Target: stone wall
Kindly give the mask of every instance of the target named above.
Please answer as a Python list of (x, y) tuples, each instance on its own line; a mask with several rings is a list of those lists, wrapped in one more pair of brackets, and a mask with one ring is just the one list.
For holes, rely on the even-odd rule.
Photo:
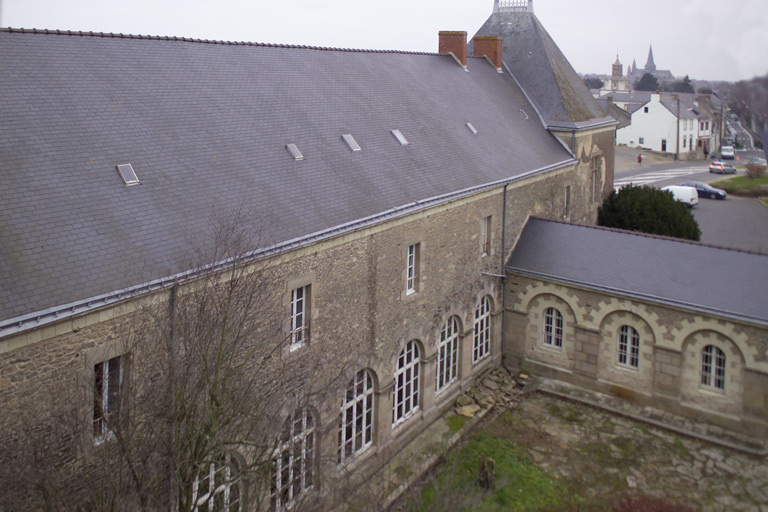
[[(510, 273), (506, 285), (505, 357), (509, 364), (557, 379), (611, 394), (763, 440), (768, 440), (768, 364), (767, 355), (768, 331), (765, 327), (638, 300), (632, 300)], [(723, 389), (702, 383), (702, 353), (706, 346), (717, 347), (725, 356), (725, 378)], [(543, 311), (550, 307), (558, 308), (564, 319), (563, 348), (543, 346)], [(639, 336), (639, 357), (636, 365), (620, 364), (617, 358), (620, 326), (630, 326)]]

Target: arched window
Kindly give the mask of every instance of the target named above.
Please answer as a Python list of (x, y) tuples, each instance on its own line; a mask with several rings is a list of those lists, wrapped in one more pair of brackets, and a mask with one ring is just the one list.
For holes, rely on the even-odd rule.
[(444, 389), (457, 378), (458, 359), (459, 323), (458, 318), (454, 316), (449, 319), (443, 326), (437, 344), (436, 379), (436, 391), (438, 392)]
[(701, 383), (702, 387), (708, 388), (721, 391), (724, 391), (725, 387), (726, 357), (724, 352), (720, 349), (712, 345), (707, 345), (702, 352), (701, 377)]
[(419, 378), (420, 370), (419, 349), (416, 341), (410, 341), (400, 353), (398, 359), (393, 392), (393, 425), (397, 425), (403, 422), (417, 411), (419, 406)]
[(240, 468), (236, 458), (228, 454), (224, 454), (217, 460), (204, 464), (193, 482), (192, 495), (192, 510), (196, 512), (238, 512), (242, 509), (241, 492), (241, 479)]
[(544, 319), (543, 331), (544, 337), (543, 344), (552, 347), (562, 347), (563, 339), (563, 319), (562, 315), (558, 309), (551, 307), (545, 310)]
[(283, 510), (291, 505), (312, 489), (314, 481), (315, 459), (315, 419), (310, 409), (305, 407), (297, 412), (293, 417), (288, 419), (284, 427), (273, 459), (274, 469), (271, 490), (271, 508), (276, 511)]
[(474, 322), (473, 351), (473, 355), (472, 362), (476, 363), (486, 357), (490, 352), (491, 313), (491, 301), (489, 297), (485, 296), (481, 300), (475, 311)]
[(636, 329), (627, 325), (622, 325), (619, 331), (618, 348), (618, 364), (628, 366), (635, 368), (639, 368), (639, 335)]
[(348, 384), (340, 411), (340, 420), (338, 454), (338, 461), (341, 463), (357, 455), (372, 444), (374, 423), (373, 406), (374, 397), (373, 380), (370, 370), (360, 370)]

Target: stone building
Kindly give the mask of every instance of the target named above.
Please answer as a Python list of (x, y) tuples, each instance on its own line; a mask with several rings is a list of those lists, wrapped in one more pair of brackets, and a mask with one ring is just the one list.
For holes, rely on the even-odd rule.
[(623, 66), (620, 61), (618, 55), (617, 56), (616, 60), (612, 66), (612, 71), (611, 76), (604, 81), (604, 85), (600, 90), (600, 94), (611, 92), (616, 92), (629, 93), (631, 90), (630, 75), (624, 76), (623, 71)]
[(505, 336), (507, 363), (557, 380), (631, 400), (675, 416), (716, 427), (696, 433), (764, 453), (768, 431), (768, 310), (765, 306), (765, 271), (768, 255), (704, 245), (674, 239), (533, 218), (528, 221), (507, 263)]
[[(126, 505), (148, 501), (166, 509), (166, 500), (194, 508), (243, 508), (332, 507), (343, 491), (373, 473), (447, 409), (477, 374), (501, 363), (504, 260), (529, 215), (591, 223), (601, 200), (612, 188), (615, 121), (603, 113), (527, 5), (499, 4), (467, 52), (466, 32), (442, 32), (437, 54), (329, 49), (112, 34), (2, 29), (3, 63), (0, 81), (0, 202), (3, 206), (0, 257), (0, 442), (8, 489), (0, 508), (119, 497)], [(237, 339), (237, 348), (213, 354), (233, 363), (212, 367), (236, 373), (263, 404), (244, 403), (231, 422), (252, 413), (247, 430), (212, 430), (193, 458), (176, 460), (178, 403), (173, 400), (183, 371), (178, 358), (205, 366), (217, 339)], [(203, 386), (205, 429), (213, 429), (225, 407), (213, 388)], [(240, 475), (261, 448), (266, 463), (250, 478)], [(157, 449), (136, 451), (129, 438), (144, 435)], [(230, 315), (247, 327), (238, 335), (227, 328)], [(259, 288), (235, 291), (235, 283), (252, 278)], [(188, 485), (169, 486), (163, 468)], [(259, 236), (248, 239), (243, 232), (252, 225)], [(166, 404), (171, 412), (150, 421)], [(232, 404), (243, 396), (223, 395)]]

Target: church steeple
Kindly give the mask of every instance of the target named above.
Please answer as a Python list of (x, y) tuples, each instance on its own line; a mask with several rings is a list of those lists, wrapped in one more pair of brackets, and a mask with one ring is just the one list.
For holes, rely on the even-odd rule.
[(652, 44), (649, 49), (648, 59), (646, 64), (645, 67), (645, 71), (648, 72), (652, 72), (656, 71), (656, 67), (654, 62), (652, 48)]

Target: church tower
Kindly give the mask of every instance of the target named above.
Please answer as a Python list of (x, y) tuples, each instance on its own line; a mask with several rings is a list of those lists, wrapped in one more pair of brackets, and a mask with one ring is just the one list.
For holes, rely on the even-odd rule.
[(618, 54), (617, 53), (617, 58), (615, 63), (612, 66), (612, 78), (615, 80), (620, 79), (623, 75), (623, 65), (620, 63)]

